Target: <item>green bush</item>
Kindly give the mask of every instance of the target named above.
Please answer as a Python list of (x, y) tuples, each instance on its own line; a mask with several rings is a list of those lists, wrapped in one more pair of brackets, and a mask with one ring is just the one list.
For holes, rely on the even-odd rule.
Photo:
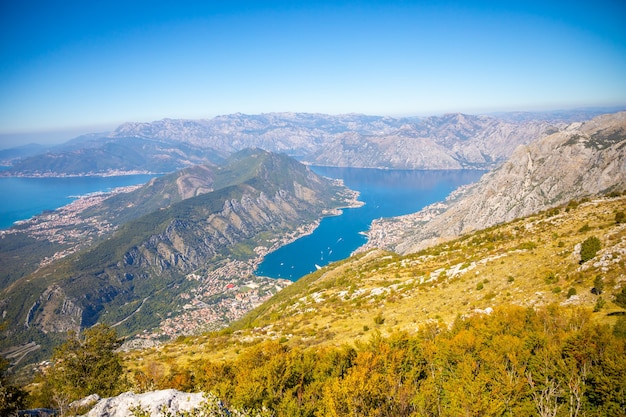
[(115, 350), (121, 346), (121, 340), (114, 329), (102, 324), (99, 324), (83, 331), (81, 334), (71, 333), (67, 341), (55, 350), (52, 360), (53, 364), (45, 373), (45, 382), (56, 398), (62, 398), (70, 402), (95, 393), (103, 397), (118, 395), (124, 388), (123, 368), (120, 354)]
[(595, 277), (594, 282), (593, 293), (598, 295), (602, 293), (604, 288), (604, 285), (603, 278), (599, 275)]
[(595, 257), (597, 253), (601, 248), (601, 243), (599, 239), (595, 236), (591, 236), (582, 242), (580, 253), (581, 258), (580, 263), (583, 263)]
[(598, 298), (594, 307), (593, 311), (596, 312), (600, 311), (606, 304), (606, 302), (602, 297), (598, 297)]
[(626, 316), (622, 316), (617, 319), (616, 325), (615, 323), (613, 330), (613, 335), (620, 338), (626, 339)]
[(558, 278), (555, 273), (551, 271), (546, 276), (544, 280), (546, 284), (552, 284), (558, 282)]
[(623, 308), (626, 308), (626, 287), (623, 287), (620, 293), (616, 294), (615, 298), (614, 299), (614, 303)]
[(517, 249), (522, 250), (533, 250), (537, 248), (537, 244), (534, 242), (529, 241), (525, 242), (522, 242), (522, 243), (518, 245)]

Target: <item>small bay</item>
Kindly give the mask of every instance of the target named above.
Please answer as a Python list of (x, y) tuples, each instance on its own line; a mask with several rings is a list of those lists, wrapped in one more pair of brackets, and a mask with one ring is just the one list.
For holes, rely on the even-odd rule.
[(478, 181), (485, 171), (470, 170), (385, 170), (362, 168), (310, 167), (317, 173), (330, 178), (342, 179), (347, 187), (360, 192), (359, 200), (366, 204), (360, 208), (344, 209), (341, 215), (324, 218), (312, 234), (303, 237), (267, 255), (255, 272), (258, 276), (289, 279), (294, 281), (322, 266), (349, 257), (352, 252), (366, 242), (366, 236), (362, 233), (367, 231), (372, 220), (397, 216), (416, 212), (428, 205), (445, 199), (452, 191), (460, 186)]
[(21, 177), (0, 177), (0, 193), (3, 197), (0, 201), (0, 229), (10, 228), (16, 221), (25, 220), (48, 210), (54, 210), (70, 203), (80, 196), (95, 192), (109, 191), (118, 187), (142, 184), (147, 182), (157, 175), (151, 174), (137, 174), (133, 175), (98, 177), (94, 176), (72, 177), (43, 177), (39, 178)]

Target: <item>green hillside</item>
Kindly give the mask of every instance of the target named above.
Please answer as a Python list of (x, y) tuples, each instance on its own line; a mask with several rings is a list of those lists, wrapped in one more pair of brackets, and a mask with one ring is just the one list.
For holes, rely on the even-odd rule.
[[(538, 415), (540, 407), (559, 411), (555, 415), (619, 415), (626, 405), (625, 361), (626, 321), (626, 197), (616, 196), (571, 204), (484, 230), (408, 256), (373, 250), (331, 265), (297, 281), (225, 331), (204, 336), (181, 338), (178, 342), (150, 350), (131, 352), (126, 355), (129, 383), (135, 390), (175, 387), (185, 390), (210, 390), (232, 406), (259, 408), (264, 405), (283, 415)], [(586, 242), (600, 241), (599, 250)]]

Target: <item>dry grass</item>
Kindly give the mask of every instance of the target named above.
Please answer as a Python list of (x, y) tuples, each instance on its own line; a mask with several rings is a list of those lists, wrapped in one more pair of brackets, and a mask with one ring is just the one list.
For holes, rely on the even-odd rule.
[[(156, 362), (185, 367), (199, 360), (220, 360), (233, 358), (246, 346), (269, 339), (300, 346), (357, 344), (369, 340), (376, 331), (384, 336), (399, 331), (413, 332), (429, 321), (437, 321), (449, 326), (458, 316), (481, 314), (498, 305), (511, 304), (531, 307), (555, 303), (565, 305), (594, 307), (601, 296), (606, 303), (594, 316), (595, 320), (611, 323), (617, 318), (606, 314), (622, 309), (612, 303), (613, 296), (626, 282), (626, 224), (615, 224), (615, 212), (626, 211), (626, 197), (601, 199), (546, 212), (472, 234), (408, 256), (401, 256), (381, 251), (372, 251), (326, 267), (284, 290), (230, 330), (219, 333), (187, 338), (159, 348), (128, 354), (127, 361), (132, 367), (143, 368), (148, 363)], [(590, 236), (597, 236), (602, 241), (602, 249), (595, 258), (580, 265), (579, 244)], [(601, 276), (605, 285), (603, 294), (597, 295), (591, 292), (596, 276)]]

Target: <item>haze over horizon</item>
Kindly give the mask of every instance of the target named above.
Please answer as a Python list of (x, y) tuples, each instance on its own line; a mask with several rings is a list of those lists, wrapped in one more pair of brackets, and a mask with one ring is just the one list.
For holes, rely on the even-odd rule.
[(10, 137), (24, 137), (24, 143), (33, 142), (31, 132), (89, 131), (88, 126), (112, 127), (127, 121), (151, 121), (166, 118), (208, 118), (238, 112), (251, 114), (288, 111), (334, 114), (357, 113), (397, 116), (458, 112), (476, 113), (625, 105), (626, 97), (626, 28), (623, 24), (626, 5), (619, 1), (543, 2), (426, 2), (408, 1), (330, 2), (275, 1), (181, 2), (112, 1), (104, 3), (24, 1), (2, 3), (0, 11), (0, 149)]

